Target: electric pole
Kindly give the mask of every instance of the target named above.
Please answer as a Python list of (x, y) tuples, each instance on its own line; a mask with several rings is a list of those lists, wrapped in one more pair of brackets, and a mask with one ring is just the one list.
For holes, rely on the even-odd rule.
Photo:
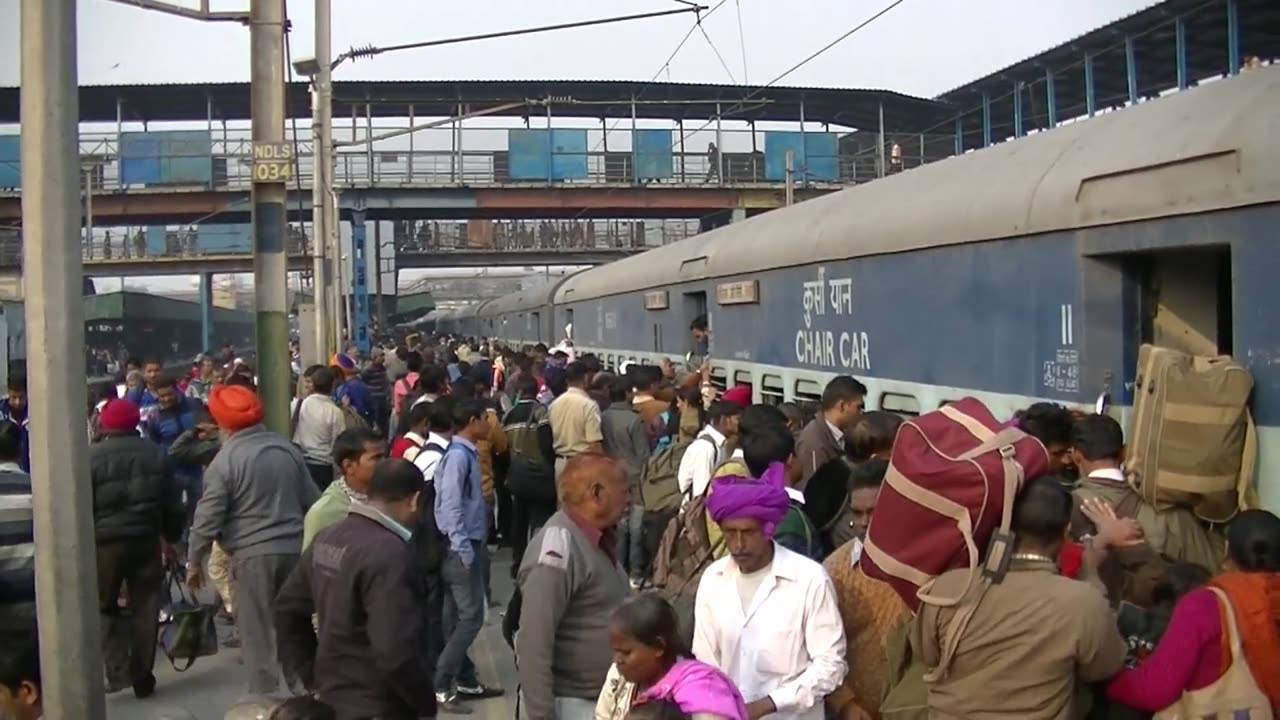
[(333, 151), (332, 135), (331, 58), (331, 0), (315, 0), (315, 49), (316, 71), (313, 77), (313, 191), (312, 195), (313, 213), (311, 246), (313, 255), (314, 303), (316, 311), (315, 331), (319, 358), (313, 361), (327, 365), (331, 349), (337, 346), (331, 314), (335, 312), (330, 295), (334, 281), (330, 266), (328, 201), (332, 182), (331, 155)]
[(288, 408), (291, 391), (290, 384), (289, 334), (287, 314), (286, 184), (292, 177), (294, 165), (293, 145), (285, 141), (284, 28), (284, 0), (254, 0), (251, 4), (251, 119), (253, 150), (252, 210), (259, 391), (264, 407), (265, 423), (273, 430), (287, 434), (289, 421)]
[(95, 543), (91, 495), (86, 486), (89, 470), (83, 417), (87, 403), (83, 301), (83, 266), (79, 233), (81, 168), (79, 159), (76, 0), (21, 0), (21, 142), (23, 241), (23, 272), (30, 397), (37, 399), (30, 407), (30, 444), (43, 708), (44, 717), (103, 720), (106, 714), (100, 645)]

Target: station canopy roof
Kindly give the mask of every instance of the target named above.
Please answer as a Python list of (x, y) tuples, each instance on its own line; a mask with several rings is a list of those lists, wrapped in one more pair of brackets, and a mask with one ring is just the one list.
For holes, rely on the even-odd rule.
[[(553, 117), (631, 118), (631, 97), (636, 97), (635, 116), (644, 119), (683, 119), (703, 123), (721, 110), (725, 119), (759, 121), (799, 121), (803, 101), (805, 121), (866, 129), (877, 128), (882, 107), (886, 128), (898, 132), (914, 132), (954, 115), (946, 103), (885, 90), (863, 89), (735, 86), (731, 85), (566, 80), (540, 81), (334, 81), (334, 123), (355, 114), (363, 118), (367, 108), (374, 117), (408, 117), (411, 104), (416, 118), (456, 116), (460, 104), (475, 111), (510, 103), (523, 103), (497, 116), (545, 118), (548, 98)], [(251, 111), (248, 82), (82, 86), (79, 92), (80, 113), (82, 122), (117, 122), (117, 99), (122, 120), (156, 122), (248, 119)], [(296, 81), (288, 86), (288, 107), (291, 117), (311, 117), (310, 85)], [(0, 123), (19, 122), (19, 87), (0, 88)]]
[[(1024, 132), (1048, 127), (1046, 73), (1054, 74), (1055, 109), (1058, 121), (1087, 115), (1084, 57), (1092, 56), (1096, 111), (1125, 105), (1129, 98), (1125, 37), (1133, 38), (1138, 98), (1152, 98), (1177, 86), (1176, 19), (1182, 17), (1187, 49), (1187, 78), (1191, 82), (1228, 74), (1228, 0), (1167, 0), (1156, 4), (940, 95), (937, 99), (962, 112), (967, 148), (981, 137), (983, 94), (989, 98), (993, 139), (997, 141), (1014, 135), (1014, 98), (1016, 83), (1023, 82), (1022, 111)], [(1280, 4), (1274, 0), (1236, 0), (1241, 58), (1255, 56), (1265, 60), (1280, 58)], [(954, 116), (950, 124), (934, 132), (954, 131)]]

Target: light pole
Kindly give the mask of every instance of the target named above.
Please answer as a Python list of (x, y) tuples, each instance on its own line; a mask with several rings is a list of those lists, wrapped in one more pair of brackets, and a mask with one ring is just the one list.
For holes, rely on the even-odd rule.
[(286, 183), (293, 171), (295, 158), (292, 144), (285, 141), (284, 42), (284, 0), (255, 0), (251, 5), (251, 108), (253, 151), (252, 217), (254, 252), (253, 256), (259, 383), (267, 427), (277, 432), (286, 432), (289, 425), (290, 371), (287, 305), (286, 204), (287, 194)]
[(312, 229), (311, 250), (313, 257), (313, 293), (314, 297), (316, 350), (319, 356), (310, 361), (323, 364), (340, 341), (341, 332), (335, 321), (340, 313), (332, 295), (338, 274), (329, 270), (330, 257), (336, 262), (336, 255), (330, 245), (330, 218), (327, 208), (332, 190), (332, 123), (331, 0), (315, 0), (315, 57), (294, 61), (294, 72), (310, 78), (312, 86), (313, 167), (312, 172)]
[(106, 716), (100, 651), (92, 502), (83, 485), (90, 471), (82, 418), (86, 404), (82, 286), (83, 267), (78, 228), (80, 218), (79, 177), (76, 4), (73, 0), (23, 0), (20, 11), (21, 139), (23, 234), (23, 280), (26, 292), (27, 363), (31, 396), (35, 399), (29, 415), (32, 503), (42, 678), (43, 713), (46, 717), (102, 720)]

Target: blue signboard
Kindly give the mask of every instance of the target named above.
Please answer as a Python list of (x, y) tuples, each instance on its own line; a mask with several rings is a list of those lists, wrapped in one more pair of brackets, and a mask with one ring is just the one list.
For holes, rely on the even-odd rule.
[(122, 185), (208, 185), (212, 183), (212, 140), (208, 131), (164, 131), (160, 132), (136, 132), (122, 133), (119, 138), (120, 176)]
[(638, 129), (633, 132), (633, 159), (637, 179), (663, 179), (673, 177), (673, 162), (672, 153), (673, 143), (671, 131), (658, 129)]
[(201, 253), (248, 253), (252, 250), (250, 224), (202, 224), (197, 227), (197, 247)]
[(168, 250), (168, 230), (166, 226), (148, 226), (145, 233), (146, 251), (147, 255), (153, 257), (166, 255)]
[(766, 179), (773, 181), (784, 181), (786, 177), (786, 156), (788, 151), (793, 152), (793, 164), (796, 182), (813, 181), (838, 181), (838, 142), (835, 133), (824, 133), (780, 131), (766, 131), (765, 136), (765, 161)]
[(0, 135), (0, 189), (21, 189), (21, 170), (20, 135)]
[(587, 178), (587, 133), (585, 129), (510, 129), (508, 133), (510, 176), (516, 180), (566, 180)]

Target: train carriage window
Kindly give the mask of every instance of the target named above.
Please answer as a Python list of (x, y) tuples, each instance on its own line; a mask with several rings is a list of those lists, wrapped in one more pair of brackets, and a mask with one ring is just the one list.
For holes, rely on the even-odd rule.
[(795, 384), (794, 399), (798, 402), (821, 402), (823, 387), (815, 381), (804, 379), (798, 379)]
[(900, 393), (883, 392), (880, 398), (879, 409), (885, 411), (895, 413), (905, 417), (914, 417), (920, 415), (920, 402), (913, 396)]
[(755, 384), (751, 371), (737, 370), (734, 374), (734, 381), (735, 385), (745, 385), (752, 386)]
[(785, 402), (785, 388), (781, 376), (765, 374), (762, 378), (761, 397), (764, 404), (777, 406)]
[(713, 365), (710, 374), (710, 379), (711, 383), (719, 393), (727, 390), (727, 376), (726, 369), (722, 366)]
[(954, 403), (956, 401), (952, 399), (942, 399), (938, 405), (938, 409)]

